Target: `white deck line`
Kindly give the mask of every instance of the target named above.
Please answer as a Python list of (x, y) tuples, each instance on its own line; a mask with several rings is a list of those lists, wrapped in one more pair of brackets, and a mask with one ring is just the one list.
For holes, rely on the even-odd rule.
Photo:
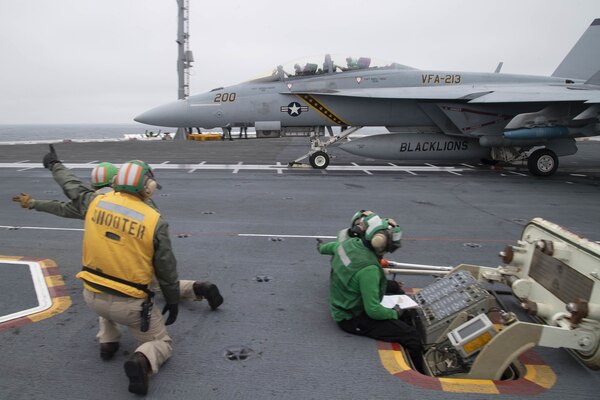
[[(193, 172), (197, 170), (230, 170), (236, 173), (240, 171), (264, 171), (272, 170), (277, 172), (287, 170), (302, 170), (299, 168), (290, 168), (282, 166), (281, 163), (273, 164), (211, 164), (203, 162), (196, 164), (173, 164), (164, 162), (160, 164), (150, 164), (154, 170), (186, 170), (189, 172)], [(431, 165), (397, 166), (395, 165), (329, 165), (326, 171), (359, 171), (367, 173), (374, 172), (453, 172), (457, 173), (466, 170), (466, 168), (455, 167), (451, 166), (447, 167), (439, 167)], [(20, 162), (16, 163), (0, 163), (0, 168), (10, 169), (13, 168), (23, 171), (38, 168), (43, 168), (42, 163), (33, 163)], [(65, 166), (71, 169), (90, 169), (94, 168), (96, 164), (86, 163), (70, 163), (66, 162)], [(119, 163), (114, 166), (120, 167)], [(312, 170), (310, 167), (305, 170)]]

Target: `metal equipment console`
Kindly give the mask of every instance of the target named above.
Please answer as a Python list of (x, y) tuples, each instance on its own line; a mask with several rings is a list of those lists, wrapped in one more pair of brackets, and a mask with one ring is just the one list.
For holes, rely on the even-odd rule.
[[(467, 271), (458, 271), (440, 279), (412, 296), (419, 306), (416, 310), (415, 323), (419, 331), (422, 341), (426, 346), (438, 342), (445, 334), (450, 327), (454, 327), (453, 323), (460, 313), (465, 316), (474, 316), (488, 311), (493, 301), (492, 297), (482, 285)], [(467, 318), (463, 318), (460, 322), (464, 322)]]

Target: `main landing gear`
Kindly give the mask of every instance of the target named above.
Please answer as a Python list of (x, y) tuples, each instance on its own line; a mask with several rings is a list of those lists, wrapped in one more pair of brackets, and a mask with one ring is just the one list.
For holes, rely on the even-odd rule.
[(527, 165), (529, 170), (532, 175), (541, 176), (548, 176), (553, 175), (556, 171), (558, 167), (559, 163), (558, 158), (554, 152), (548, 149), (539, 149), (530, 154), (527, 160)]
[(482, 160), (483, 163), (490, 165), (495, 165), (498, 163), (527, 162), (527, 167), (531, 175), (544, 177), (553, 175), (557, 171), (559, 164), (558, 157), (554, 151), (548, 148), (537, 148), (530, 152), (531, 149), (523, 149), (512, 147), (502, 147), (498, 148), (493, 148), (491, 154), (491, 159)]
[(345, 139), (350, 135), (359, 130), (363, 126), (357, 126), (346, 129), (338, 135), (332, 137), (324, 144), (319, 134), (319, 126), (311, 133), (310, 141), (311, 139), (311, 151), (299, 158), (289, 163), (288, 166), (292, 167), (301, 165), (300, 161), (308, 157), (311, 167), (317, 169), (324, 169), (328, 167), (331, 157), (327, 152), (327, 147), (341, 140)]

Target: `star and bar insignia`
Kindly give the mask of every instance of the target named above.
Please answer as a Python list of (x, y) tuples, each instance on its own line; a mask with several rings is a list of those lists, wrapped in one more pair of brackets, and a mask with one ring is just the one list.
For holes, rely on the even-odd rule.
[(296, 102), (291, 102), (289, 105), (285, 106), (281, 106), (280, 111), (283, 112), (287, 112), (289, 116), (295, 117), (301, 115), (302, 112), (308, 112), (309, 109), (308, 106), (302, 106), (300, 103)]

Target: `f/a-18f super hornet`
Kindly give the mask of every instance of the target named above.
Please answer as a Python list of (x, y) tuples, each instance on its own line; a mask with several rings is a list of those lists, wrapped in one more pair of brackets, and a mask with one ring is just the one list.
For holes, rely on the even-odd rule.
[[(344, 143), (341, 148), (351, 153), (374, 158), (397, 160), (466, 160), (481, 159), (493, 162), (509, 162), (526, 160), (531, 174), (543, 176), (551, 175), (558, 169), (558, 157), (577, 153), (575, 138), (600, 135), (600, 19), (596, 19), (550, 77), (508, 74), (500, 73), (501, 63), (494, 73), (479, 73), (421, 70), (395, 63), (377, 65), (369, 58), (346, 58), (341, 66), (338, 59), (327, 54), (322, 63), (311, 62), (278, 67), (267, 76), (232, 86), (219, 88), (149, 110), (135, 118), (139, 123), (169, 127), (238, 128), (254, 127), (258, 133), (262, 131), (311, 130), (311, 151), (294, 162), (308, 157), (313, 168), (326, 168), (330, 160), (326, 147), (345, 138), (365, 126), (386, 126), (389, 133), (364, 137)], [(334, 126), (341, 127), (341, 133), (325, 142), (319, 134), (325, 126), (331, 133)]]

